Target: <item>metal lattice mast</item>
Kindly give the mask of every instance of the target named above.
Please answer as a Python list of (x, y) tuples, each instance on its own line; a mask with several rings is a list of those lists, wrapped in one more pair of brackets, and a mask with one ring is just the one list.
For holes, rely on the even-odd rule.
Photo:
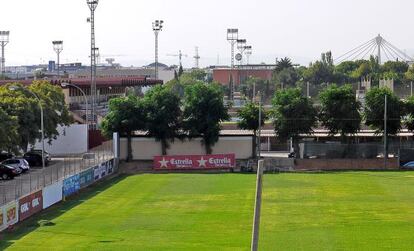
[(199, 51), (199, 47), (195, 47), (195, 57), (194, 55), (195, 63), (195, 68), (198, 69), (199, 67), (199, 63), (201, 56), (200, 58)]
[(99, 2), (99, 0), (87, 0), (87, 3), (91, 12), (91, 15), (89, 21), (91, 24), (91, 78), (91, 111), (92, 119), (91, 117), (92, 124), (96, 124), (96, 92), (97, 94), (96, 87), (96, 58), (95, 37), (95, 11)]
[(1, 55), (1, 62), (0, 67), (3, 78), (5, 77), (5, 47), (9, 42), (9, 36), (10, 32), (8, 31), (0, 31), (0, 37)]
[(158, 66), (158, 36), (160, 31), (162, 31), (164, 21), (162, 20), (155, 20), (152, 24), (153, 29), (155, 36), (155, 79), (158, 79), (159, 75)]
[(230, 99), (233, 99), (235, 88), (233, 81), (234, 81), (233, 78), (234, 60), (235, 59), (234, 54), (234, 48), (237, 42), (238, 38), (238, 29), (230, 28), (231, 29), (227, 29), (227, 40), (231, 45), (231, 72), (229, 78), (229, 83), (231, 84), (230, 88), (231, 92), (231, 96)]
[(57, 56), (57, 73), (59, 79), (60, 77), (60, 54), (63, 50), (63, 41), (52, 41), (54, 51), (56, 52)]

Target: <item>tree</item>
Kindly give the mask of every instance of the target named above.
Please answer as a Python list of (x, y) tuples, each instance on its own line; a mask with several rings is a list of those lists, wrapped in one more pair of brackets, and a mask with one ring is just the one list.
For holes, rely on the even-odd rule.
[(366, 104), (364, 112), (365, 120), (366, 120), (365, 124), (375, 129), (377, 133), (384, 133), (384, 126), (385, 96), (387, 96), (387, 135), (395, 135), (400, 131), (401, 127), (401, 119), (404, 114), (403, 104), (399, 99), (390, 89), (386, 88), (373, 88), (367, 92), (366, 97)]
[[(2, 109), (10, 116), (18, 118), (18, 130), (19, 140), (16, 142), (24, 152), (26, 151), (29, 144), (34, 144), (37, 140), (41, 140), (41, 135), (40, 124), (41, 118), (40, 114), (39, 101), (27, 90), (20, 84), (15, 83), (0, 87), (0, 109)], [(63, 126), (68, 125), (72, 122), (72, 118), (69, 114), (64, 98), (64, 94), (60, 88), (43, 81), (35, 81), (28, 89), (35, 94), (40, 99), (44, 112), (44, 119), (45, 139), (51, 140), (56, 138), (59, 134), (56, 128), (59, 126)], [(11, 85), (20, 87), (14, 91), (10, 91), (9, 88)]]
[(312, 128), (316, 125), (316, 118), (317, 112), (309, 98), (302, 95), (301, 90), (297, 88), (288, 88), (276, 93), (272, 101), (273, 109), (271, 113), (275, 130), (277, 136), (283, 140), (287, 140), (292, 138), (294, 144), (297, 152), (297, 140), (300, 134), (308, 134), (312, 132)]
[(316, 85), (319, 85), (323, 83), (330, 83), (334, 82), (335, 78), (334, 73), (334, 68), (332, 56), (331, 52), (326, 52), (328, 53), (322, 53), (320, 62), (319, 60), (311, 64), (308, 68), (304, 73), (304, 80), (312, 83)]
[(359, 131), (362, 118), (359, 112), (360, 104), (356, 99), (351, 85), (346, 85), (338, 88), (336, 85), (331, 85), (320, 93), (321, 109), (319, 113), (319, 119), (324, 127), (328, 128), (332, 136), (340, 132), (343, 142), (345, 139), (347, 134), (354, 134)]
[(248, 102), (239, 112), (238, 115), (241, 120), (238, 122), (238, 126), (240, 129), (247, 130), (252, 130), (253, 132), (252, 145), (253, 158), (256, 158), (257, 153), (256, 152), (256, 147), (257, 131), (259, 128), (259, 112), (261, 109), (261, 116), (260, 125), (264, 126), (267, 116), (265, 111), (262, 106), (260, 110), (258, 105), (252, 102)]
[(181, 77), (184, 72), (182, 65), (180, 65), (179, 68), (178, 73), (178, 77)]
[(109, 103), (109, 112), (103, 120), (101, 126), (104, 136), (111, 137), (113, 133), (118, 132), (122, 136), (127, 137), (127, 161), (133, 160), (132, 152), (132, 148), (131, 144), (133, 132), (139, 130), (146, 130), (146, 110), (143, 101), (139, 97), (132, 95), (128, 95), (130, 96), (111, 99)]
[(73, 119), (69, 112), (68, 108), (65, 102), (65, 97), (62, 90), (59, 86), (49, 84), (48, 82), (42, 81), (34, 81), (28, 88), (39, 97), (42, 101), (43, 108), (44, 112), (44, 121), (45, 137), (51, 142), (52, 139), (56, 139), (59, 134), (57, 130), (57, 126), (69, 126), (73, 121)]
[(190, 86), (187, 86), (185, 90), (183, 120), (185, 129), (188, 133), (190, 138), (198, 137), (202, 136), (202, 142), (208, 155), (212, 153), (212, 146), (218, 141), (220, 133), (220, 122), (229, 119), (228, 111), (223, 102), (223, 93), (219, 85), (215, 84), (202, 84), (198, 83)]
[(414, 130), (414, 96), (412, 96), (408, 98), (404, 106), (406, 115), (404, 121), (403, 121), (405, 126), (409, 131), (413, 132)]
[(146, 127), (149, 136), (153, 137), (157, 140), (161, 142), (162, 151), (162, 155), (167, 155), (167, 150), (172, 142), (178, 137), (180, 137), (181, 127), (181, 120), (180, 97), (167, 86), (157, 85), (152, 88), (144, 97), (145, 108), (147, 113), (146, 122)]
[(18, 119), (15, 117), (10, 116), (4, 111), (0, 109), (0, 151), (14, 152), (15, 154), (18, 150), (18, 146), (15, 144), (17, 143), (19, 138), (18, 133)]
[(275, 69), (275, 72), (280, 72), (286, 69), (293, 68), (293, 65), (290, 58), (286, 57), (285, 58), (281, 58), (283, 59), (277, 61)]

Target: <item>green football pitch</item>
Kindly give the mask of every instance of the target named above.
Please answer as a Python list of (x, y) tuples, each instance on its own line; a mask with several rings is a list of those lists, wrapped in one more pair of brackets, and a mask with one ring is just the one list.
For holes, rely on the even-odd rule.
[[(13, 231), (0, 234), (0, 249), (19, 250), (250, 250), (250, 245), (255, 187), (255, 175), (231, 174), (173, 174), (169, 175), (142, 175), (118, 177), (87, 189), (80, 195), (57, 205), (16, 226)], [(341, 173), (301, 174), (266, 174), (264, 178), (262, 216), (261, 221), (259, 250), (414, 250), (414, 172), (346, 172)]]

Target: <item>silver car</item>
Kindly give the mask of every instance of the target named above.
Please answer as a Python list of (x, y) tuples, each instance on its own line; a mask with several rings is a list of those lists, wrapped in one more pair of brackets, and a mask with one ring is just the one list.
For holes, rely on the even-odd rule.
[(2, 164), (16, 168), (20, 169), (22, 173), (23, 172), (26, 172), (30, 170), (30, 168), (29, 164), (25, 159), (21, 158), (12, 158), (14, 159), (9, 159), (2, 162), (0, 163)]

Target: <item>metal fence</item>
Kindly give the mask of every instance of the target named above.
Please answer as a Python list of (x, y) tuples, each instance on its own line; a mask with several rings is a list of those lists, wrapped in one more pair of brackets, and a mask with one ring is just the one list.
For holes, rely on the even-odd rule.
[(114, 158), (113, 147), (113, 141), (107, 141), (100, 146), (90, 150), (88, 153), (73, 155), (57, 156), (53, 156), (50, 165), (44, 168), (32, 168), (29, 172), (16, 177), (12, 180), (0, 180), (0, 206), (4, 205), (23, 196), (39, 190), (58, 181), (79, 173), (89, 168)]

